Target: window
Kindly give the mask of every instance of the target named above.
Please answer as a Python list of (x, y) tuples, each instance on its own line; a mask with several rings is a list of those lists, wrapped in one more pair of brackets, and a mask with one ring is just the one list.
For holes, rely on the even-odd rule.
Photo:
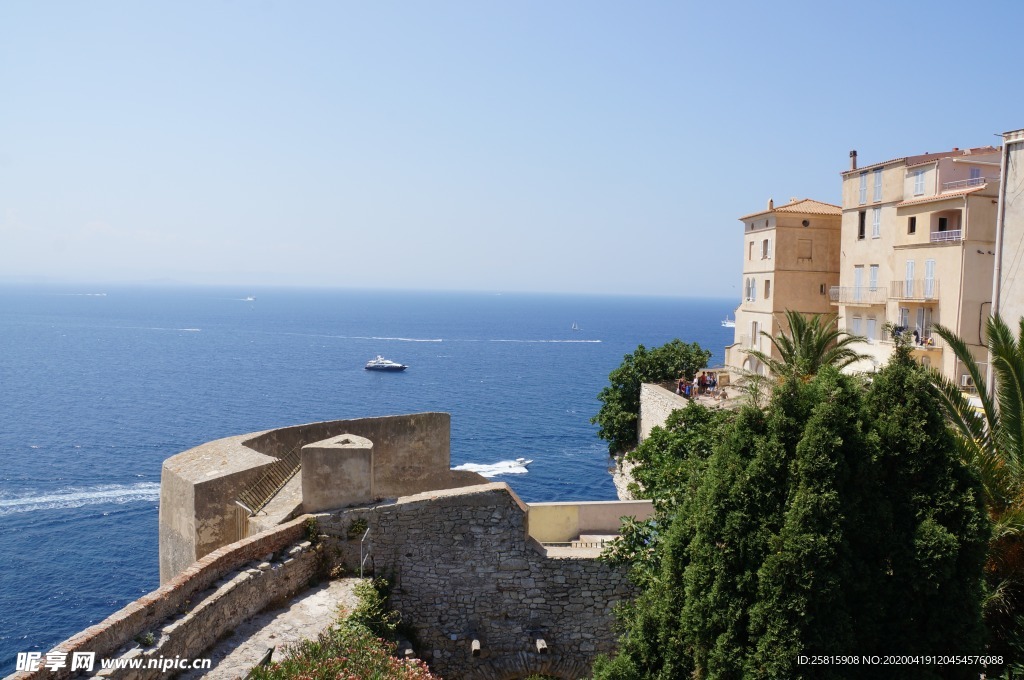
[(929, 298), (934, 297), (935, 289), (935, 259), (926, 259), (925, 264), (924, 297)]
[(852, 319), (852, 335), (861, 335), (862, 318), (858, 316), (854, 316)]
[(771, 280), (765, 280), (764, 285), (764, 298), (769, 300), (771, 291)]
[(915, 260), (908, 260), (905, 264), (904, 297), (912, 297), (914, 286)]
[(798, 259), (812, 259), (812, 239), (798, 239), (797, 246), (798, 244), (798, 250), (797, 255)]
[(751, 321), (750, 329), (750, 347), (754, 349), (759, 349), (760, 343), (760, 339), (759, 334), (760, 330), (758, 321)]
[(858, 240), (862, 240), (865, 239), (866, 212), (867, 211), (860, 211), (858, 219), (859, 219), (858, 226)]
[(948, 225), (948, 217), (938, 217), (938, 231), (942, 232), (947, 231)]
[(859, 204), (866, 204), (867, 188), (867, 171), (860, 173), (859, 184)]
[(909, 325), (909, 308), (901, 307), (899, 310), (899, 321), (898, 325), (903, 328), (907, 329)]
[(767, 238), (762, 241), (762, 252), (761, 259), (770, 259), (770, 242)]
[(822, 283), (819, 287), (819, 294), (821, 295), (825, 295), (826, 291), (826, 284)]
[(880, 238), (880, 218), (881, 208), (877, 207), (872, 209), (872, 238)]
[(745, 297), (747, 301), (754, 301), (756, 298), (756, 280), (753, 278), (748, 278), (746, 284)]
[(908, 226), (907, 233), (912, 234), (916, 233), (916, 216), (912, 216), (908, 218)]
[(862, 265), (854, 266), (854, 302), (860, 302), (862, 298), (863, 277), (864, 269)]
[(925, 169), (918, 169), (914, 171), (914, 195), (920, 195), (924, 193), (924, 189)]
[(750, 243), (749, 241), (748, 252), (748, 260), (752, 260), (754, 248), (754, 243), (752, 240)]
[(866, 335), (868, 343), (873, 343), (876, 336), (876, 317), (867, 317), (867, 328)]
[(870, 265), (869, 270), (869, 289), (872, 291), (876, 290), (878, 286), (878, 279), (879, 265)]
[(981, 169), (973, 167), (969, 169), (970, 176), (970, 180), (972, 180), (971, 184), (978, 182), (981, 178)]
[(873, 191), (873, 201), (877, 202), (882, 200), (882, 172), (881, 167), (873, 171), (874, 186)]

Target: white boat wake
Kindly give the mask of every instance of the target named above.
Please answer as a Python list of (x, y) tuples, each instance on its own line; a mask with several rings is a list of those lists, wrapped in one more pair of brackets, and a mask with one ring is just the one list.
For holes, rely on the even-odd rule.
[(154, 502), (159, 500), (160, 484), (153, 482), (145, 482), (131, 485), (105, 485), (83, 488), (71, 488), (40, 495), (27, 495), (11, 497), (0, 497), (0, 516), (42, 510), (75, 508), (89, 505), (110, 503), (121, 504), (136, 502)]
[(492, 464), (481, 464), (467, 463), (451, 468), (453, 470), (475, 472), (486, 478), (489, 478), (504, 474), (523, 474), (528, 472), (527, 466), (534, 461), (523, 458), (518, 458), (514, 460), (498, 461), (500, 462)]

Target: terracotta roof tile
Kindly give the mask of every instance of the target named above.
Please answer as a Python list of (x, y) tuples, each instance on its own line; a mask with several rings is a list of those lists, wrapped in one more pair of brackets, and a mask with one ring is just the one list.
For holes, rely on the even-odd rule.
[(978, 186), (960, 190), (949, 191), (934, 195), (903, 201), (896, 204), (896, 207), (900, 207), (938, 201), (955, 198), (977, 192), (988, 186), (983, 184)]
[(774, 207), (773, 209), (761, 211), (742, 216), (738, 220), (744, 220), (761, 215), (781, 212), (784, 213), (792, 213), (818, 215), (833, 215), (838, 216), (843, 212), (840, 206), (826, 203), (810, 199), (800, 199), (781, 206)]

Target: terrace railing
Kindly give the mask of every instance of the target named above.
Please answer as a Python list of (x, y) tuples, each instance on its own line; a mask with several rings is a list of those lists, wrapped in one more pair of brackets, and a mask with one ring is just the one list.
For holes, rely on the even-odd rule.
[(872, 305), (885, 304), (887, 295), (884, 287), (880, 286), (873, 287), (865, 286), (844, 287), (838, 286), (832, 286), (829, 291), (830, 302), (834, 304), (867, 305)]
[(949, 242), (956, 242), (962, 240), (962, 230), (958, 229), (956, 230), (936, 231), (930, 232), (930, 242), (934, 243)]
[(894, 299), (905, 300), (917, 300), (926, 301), (937, 300), (939, 296), (939, 280), (935, 278), (927, 279), (900, 280), (890, 282), (890, 290), (889, 297)]

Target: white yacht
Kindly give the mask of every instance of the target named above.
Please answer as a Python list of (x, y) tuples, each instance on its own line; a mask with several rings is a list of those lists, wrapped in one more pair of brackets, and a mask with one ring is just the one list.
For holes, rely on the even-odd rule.
[(384, 371), (403, 371), (407, 369), (407, 366), (384, 358), (379, 354), (375, 359), (370, 360), (365, 366), (365, 370)]

